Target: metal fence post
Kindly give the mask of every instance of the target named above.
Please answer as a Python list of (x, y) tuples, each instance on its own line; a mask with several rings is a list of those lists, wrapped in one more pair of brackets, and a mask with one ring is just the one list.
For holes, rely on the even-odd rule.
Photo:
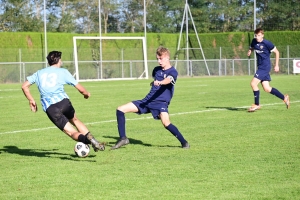
[(288, 76), (289, 74), (289, 65), (290, 67), (289, 62), (290, 62), (289, 57), (289, 45), (287, 45), (287, 56), (288, 70)]

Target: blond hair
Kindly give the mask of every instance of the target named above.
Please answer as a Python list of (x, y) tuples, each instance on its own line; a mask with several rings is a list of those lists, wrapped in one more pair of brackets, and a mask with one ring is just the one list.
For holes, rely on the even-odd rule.
[(161, 46), (157, 48), (156, 53), (158, 56), (167, 55), (169, 57), (170, 57), (170, 53), (169, 49), (162, 46)]

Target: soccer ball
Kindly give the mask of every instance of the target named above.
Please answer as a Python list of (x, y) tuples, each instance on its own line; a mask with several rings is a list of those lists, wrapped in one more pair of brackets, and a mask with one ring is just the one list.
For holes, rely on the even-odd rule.
[(75, 145), (74, 150), (76, 155), (80, 157), (87, 157), (90, 151), (90, 149), (88, 145), (81, 142), (77, 142)]

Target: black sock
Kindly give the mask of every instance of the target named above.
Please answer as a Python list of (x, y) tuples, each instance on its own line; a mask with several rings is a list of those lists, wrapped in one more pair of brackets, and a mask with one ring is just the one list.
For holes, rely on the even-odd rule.
[(284, 95), (275, 88), (272, 88), (270, 92), (270, 93), (283, 100), (284, 100)]
[(121, 139), (124, 138), (126, 138), (125, 125), (125, 115), (122, 111), (116, 110), (116, 115), (117, 119), (118, 129), (119, 135)]
[(185, 144), (187, 142), (177, 128), (177, 127), (172, 124), (170, 124), (166, 127), (165, 128), (171, 132), (180, 142), (181, 144)]
[(89, 131), (86, 135), (80, 134), (78, 137), (78, 141), (79, 141), (85, 144), (91, 144), (90, 140), (88, 140), (87, 136), (89, 133)]
[(260, 93), (259, 89), (258, 91), (253, 91), (254, 97), (254, 101), (255, 105), (259, 105)]

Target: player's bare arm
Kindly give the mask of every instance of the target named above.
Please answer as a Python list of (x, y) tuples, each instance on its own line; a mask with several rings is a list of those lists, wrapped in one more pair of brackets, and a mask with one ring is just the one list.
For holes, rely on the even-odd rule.
[(75, 86), (78, 91), (83, 95), (84, 95), (84, 98), (87, 99), (90, 97), (90, 93), (80, 84), (79, 83)]
[(170, 84), (173, 80), (173, 77), (171, 76), (169, 76), (167, 77), (161, 81), (156, 80), (154, 81), (153, 82), (153, 83), (155, 86), (164, 85)]
[(22, 86), (22, 90), (26, 98), (28, 99), (30, 108), (32, 112), (37, 112), (38, 108), (37, 109), (37, 105), (32, 95), (31, 95), (29, 87), (32, 85), (28, 82), (30, 81), (25, 81)]
[(275, 61), (274, 70), (275, 72), (279, 72), (279, 56), (280, 54), (277, 48), (275, 46), (275, 48), (272, 52), (276, 53), (275, 54)]
[(254, 49), (250, 48), (249, 49), (247, 53), (248, 58), (251, 54), (253, 50)]

